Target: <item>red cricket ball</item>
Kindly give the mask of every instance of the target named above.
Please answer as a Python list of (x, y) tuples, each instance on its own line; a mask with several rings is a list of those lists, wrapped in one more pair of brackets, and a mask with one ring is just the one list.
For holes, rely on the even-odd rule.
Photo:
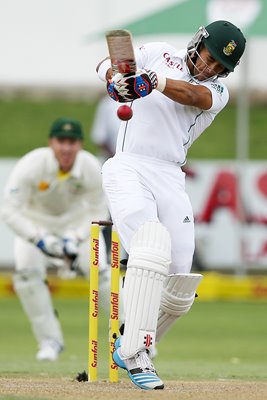
[(117, 114), (118, 118), (124, 121), (127, 121), (132, 118), (133, 113), (132, 108), (127, 105), (121, 105), (117, 110)]

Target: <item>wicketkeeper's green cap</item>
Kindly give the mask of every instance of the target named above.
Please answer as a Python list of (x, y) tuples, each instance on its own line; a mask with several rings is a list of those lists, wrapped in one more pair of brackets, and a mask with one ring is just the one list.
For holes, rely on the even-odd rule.
[(79, 121), (69, 118), (67, 118), (63, 117), (65, 118), (60, 118), (54, 121), (51, 127), (49, 135), (50, 139), (51, 137), (66, 138), (70, 138), (76, 140), (81, 140), (81, 142), (84, 138), (82, 127)]

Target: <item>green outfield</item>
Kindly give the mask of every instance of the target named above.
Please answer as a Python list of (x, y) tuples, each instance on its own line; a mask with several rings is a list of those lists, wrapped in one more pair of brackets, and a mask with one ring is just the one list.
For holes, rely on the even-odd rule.
[[(266, 312), (267, 302), (205, 302), (197, 300), (189, 314), (178, 322), (172, 330), (162, 341), (158, 347), (159, 354), (155, 361), (157, 369), (165, 380), (210, 380), (227, 379), (253, 381), (267, 381), (267, 372), (266, 368), (267, 350), (266, 341), (267, 335)], [(0, 377), (44, 377), (48, 378), (59, 377), (74, 379), (77, 373), (87, 369), (87, 341), (88, 333), (87, 300), (69, 299), (55, 300), (56, 307), (61, 319), (65, 336), (66, 348), (57, 362), (53, 363), (40, 363), (35, 360), (36, 345), (32, 336), (29, 325), (16, 298), (5, 299), (1, 297), (0, 302), (1, 313), (0, 372)], [(100, 319), (100, 348), (99, 375), (100, 379), (107, 378), (107, 356), (108, 350), (107, 341), (108, 335), (106, 318), (102, 315)], [(127, 377), (122, 371), (121, 377)]]
[[(85, 148), (96, 154), (96, 149), (90, 139), (90, 133), (97, 104), (97, 101), (80, 101), (57, 99), (59, 100), (41, 100), (37, 101), (20, 98), (15, 98), (8, 100), (0, 100), (0, 114), (1, 124), (0, 147), (0, 157), (18, 157), (35, 148), (46, 145), (47, 141), (47, 134), (52, 121), (57, 118), (63, 116), (69, 116), (78, 119), (82, 122), (85, 132)], [(229, 104), (216, 118), (215, 122), (206, 131), (202, 136), (191, 148), (189, 152), (189, 158), (232, 159), (236, 158), (236, 141), (235, 137), (236, 127), (236, 120), (237, 114), (235, 105)], [(266, 116), (266, 108), (264, 104), (261, 106), (252, 106), (250, 114), (250, 159), (266, 159), (267, 137), (265, 134)]]

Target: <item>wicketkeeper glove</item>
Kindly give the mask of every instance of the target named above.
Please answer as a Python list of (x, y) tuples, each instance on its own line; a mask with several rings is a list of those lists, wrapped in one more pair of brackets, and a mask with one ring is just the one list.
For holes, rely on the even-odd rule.
[(46, 255), (52, 257), (62, 258), (64, 255), (63, 247), (63, 243), (61, 239), (54, 235), (50, 234), (46, 234), (46, 235), (40, 238), (37, 238), (33, 241), (40, 250)]
[(78, 265), (77, 264), (77, 259), (80, 241), (78, 239), (74, 234), (70, 233), (64, 235), (63, 240), (64, 246), (63, 248), (64, 254), (67, 258), (68, 257), (71, 262), (71, 264), (70, 269), (73, 270), (77, 269)]
[[(135, 100), (146, 96), (150, 94), (152, 90), (158, 88), (158, 77), (156, 73), (152, 71), (148, 70), (138, 70), (135, 75), (125, 74), (121, 74), (119, 73), (114, 76), (111, 82), (109, 82), (107, 87), (108, 93), (113, 100), (121, 102), (127, 102)], [(165, 80), (166, 85), (166, 78), (160, 78)]]
[(78, 242), (76, 239), (69, 237), (64, 237), (63, 241), (64, 245), (63, 250), (65, 255), (72, 259), (74, 259), (77, 257), (78, 253)]

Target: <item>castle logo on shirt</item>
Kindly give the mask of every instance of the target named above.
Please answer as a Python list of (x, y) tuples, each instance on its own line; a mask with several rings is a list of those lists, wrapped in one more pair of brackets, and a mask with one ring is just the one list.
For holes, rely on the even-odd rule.
[(177, 61), (172, 59), (171, 55), (169, 53), (165, 52), (163, 55), (163, 57), (165, 60), (166, 65), (170, 68), (173, 69), (180, 69), (178, 70), (183, 71), (182, 65), (178, 62)]

